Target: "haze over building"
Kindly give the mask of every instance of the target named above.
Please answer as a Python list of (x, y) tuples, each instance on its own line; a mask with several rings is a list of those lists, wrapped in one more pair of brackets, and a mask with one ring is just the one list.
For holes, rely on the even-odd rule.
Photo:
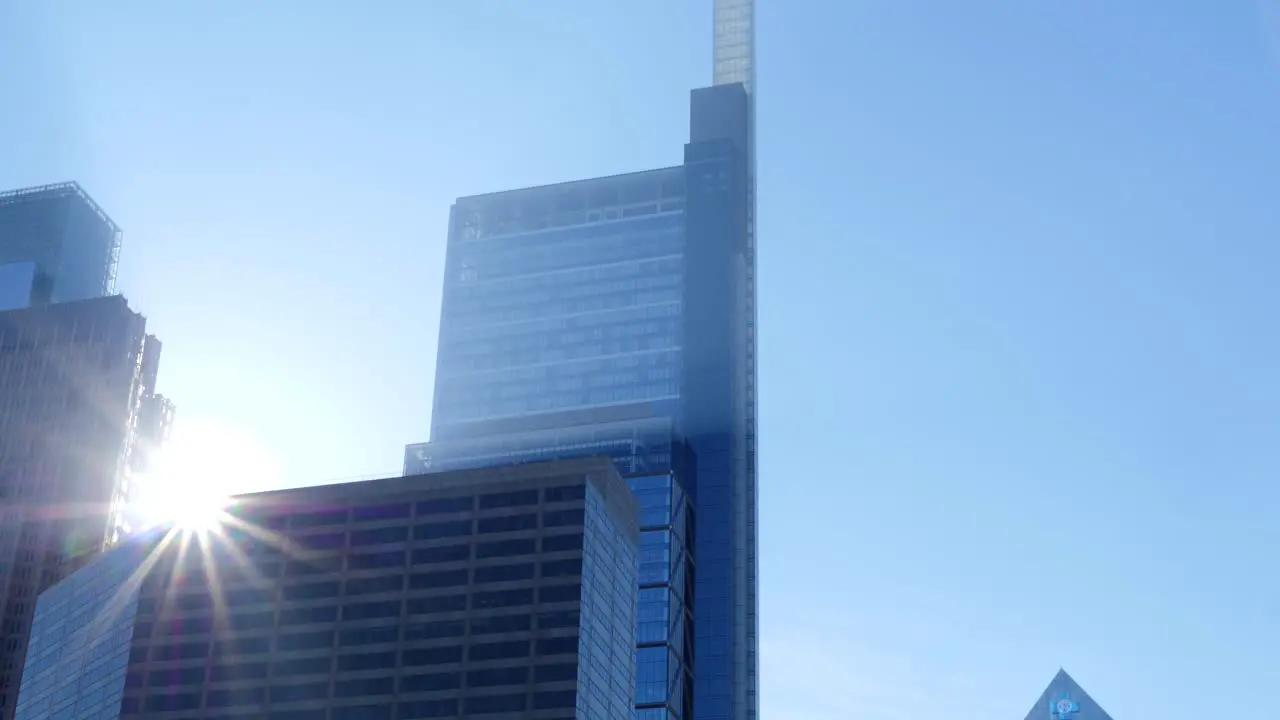
[(406, 447), (406, 474), (585, 455), (608, 454), (638, 493), (665, 493), (666, 517), (642, 518), (641, 618), (662, 618), (664, 630), (638, 637), (637, 719), (754, 720), (757, 714), (757, 592), (756, 285), (753, 3), (749, 0), (716, 1), (713, 86), (691, 92), (690, 130), (681, 165), (603, 178), (461, 198), (451, 208), (430, 441)]
[(129, 533), (128, 504), (136, 476), (147, 469), (153, 454), (168, 433), (174, 408), (156, 389), (161, 343), (146, 331), (146, 319), (113, 293), (120, 243), (120, 229), (76, 183), (71, 182), (0, 193), (0, 720), (11, 716), (36, 596), (81, 562)]

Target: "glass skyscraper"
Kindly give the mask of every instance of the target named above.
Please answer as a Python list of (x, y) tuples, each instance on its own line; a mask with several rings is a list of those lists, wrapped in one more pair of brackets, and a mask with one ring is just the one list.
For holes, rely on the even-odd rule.
[(80, 300), (106, 296), (113, 293), (121, 241), (121, 230), (77, 183), (69, 182), (0, 192), (0, 310), (16, 309), (30, 305)]
[(756, 421), (753, 6), (750, 0), (728, 0), (715, 3), (715, 85), (692, 92), (690, 134), (681, 166), (458, 199), (451, 212), (430, 442), (406, 447), (405, 472), (415, 473), (579, 455), (609, 455), (637, 494), (642, 512), (640, 625), (637, 629), (637, 717), (641, 720), (754, 720), (757, 713)]

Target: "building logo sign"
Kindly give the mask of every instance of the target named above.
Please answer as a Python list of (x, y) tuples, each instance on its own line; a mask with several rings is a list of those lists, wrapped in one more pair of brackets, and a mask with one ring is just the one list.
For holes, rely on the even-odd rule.
[(1073, 720), (1077, 716), (1079, 709), (1079, 705), (1064, 694), (1055, 699), (1051, 699), (1049, 704), (1050, 708), (1050, 716), (1051, 720)]

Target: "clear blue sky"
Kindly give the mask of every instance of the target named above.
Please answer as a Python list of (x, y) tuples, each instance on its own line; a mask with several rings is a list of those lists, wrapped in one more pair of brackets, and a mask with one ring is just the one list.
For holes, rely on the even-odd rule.
[[(766, 718), (1020, 720), (1061, 664), (1119, 720), (1272, 717), (1280, 665), (1280, 334), (1280, 199), (1280, 0), (761, 0), (759, 11), (764, 707)], [(678, 163), (685, 131), (687, 90), (709, 80), (710, 0), (419, 0), (224, 0), (220, 2), (0, 0), (0, 188), (77, 178), (126, 230), (119, 286), (166, 343), (160, 381), (187, 425), (227, 428), (273, 461), (281, 485), (397, 470), (403, 443), (426, 439), (447, 210), (454, 196)]]

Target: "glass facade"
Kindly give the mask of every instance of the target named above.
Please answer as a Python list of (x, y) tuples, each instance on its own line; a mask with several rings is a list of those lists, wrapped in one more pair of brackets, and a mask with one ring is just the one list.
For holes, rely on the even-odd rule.
[(641, 551), (640, 623), (637, 627), (637, 712), (642, 716), (724, 720), (754, 716), (756, 645), (756, 526), (754, 256), (752, 241), (749, 96), (741, 82), (697, 90), (691, 96), (691, 135), (681, 167), (461, 199), (451, 214), (431, 442), (406, 447), (406, 474), (582, 455), (608, 455), (637, 491), (645, 517)]
[(585, 500), (584, 536), (585, 540), (582, 563), (581, 634), (579, 653), (577, 717), (586, 720), (629, 717), (632, 711), (631, 696), (635, 681), (636, 668), (633, 656), (633, 630), (636, 619), (636, 579), (638, 564), (637, 548), (633, 538), (608, 510), (607, 502), (597, 487), (588, 487)]
[(34, 265), (31, 276), (0, 273), (0, 277), (8, 277), (11, 291), (17, 279), (22, 279), (27, 302), (20, 305), (73, 301), (107, 296), (113, 293), (120, 246), (121, 231), (93, 200), (74, 182), (15, 190), (0, 193), (0, 269), (9, 264), (30, 263)]
[(679, 392), (683, 224), (683, 176), (680, 167), (598, 180), (459, 200), (452, 210), (431, 433), (433, 440), (472, 439), (525, 430), (581, 425), (584, 410), (630, 420), (673, 415)]
[(141, 538), (111, 549), (41, 595), (36, 606), (14, 720), (115, 720), (119, 716), (137, 607), (137, 576), (152, 544)]

